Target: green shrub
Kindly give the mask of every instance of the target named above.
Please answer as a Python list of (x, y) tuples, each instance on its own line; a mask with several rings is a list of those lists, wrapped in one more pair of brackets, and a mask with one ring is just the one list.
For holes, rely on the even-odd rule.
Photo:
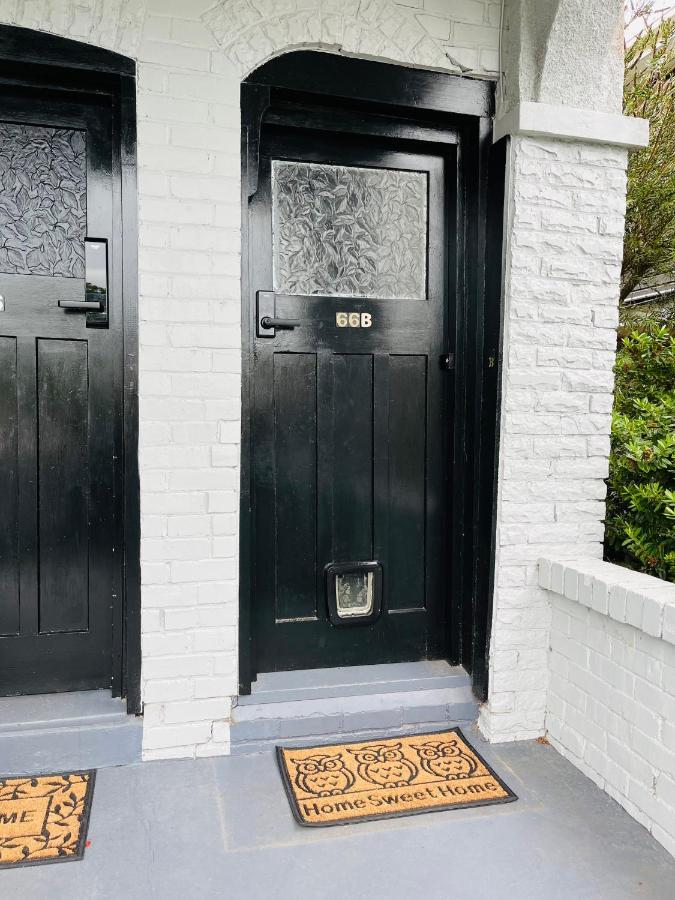
[(609, 486), (606, 526), (606, 551), (608, 558), (670, 581), (675, 581), (675, 330), (646, 321), (622, 337), (616, 361), (616, 392), (612, 426)]

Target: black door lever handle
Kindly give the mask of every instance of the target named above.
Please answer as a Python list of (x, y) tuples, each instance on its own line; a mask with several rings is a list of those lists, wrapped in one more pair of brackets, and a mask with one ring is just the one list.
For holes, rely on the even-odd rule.
[(283, 329), (293, 329), (301, 325), (301, 321), (296, 319), (290, 319), (276, 318), (265, 316), (260, 321), (261, 328), (268, 329), (280, 328)]

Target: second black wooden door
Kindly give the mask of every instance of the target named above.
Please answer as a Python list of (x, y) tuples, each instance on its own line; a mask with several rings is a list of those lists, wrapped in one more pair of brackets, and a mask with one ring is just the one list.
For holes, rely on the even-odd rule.
[(445, 604), (448, 580), (445, 546), (449, 436), (447, 428), (449, 303), (446, 273), (450, 162), (434, 145), (267, 126), (262, 135), (258, 189), (250, 204), (252, 327), (255, 335), (252, 372), (253, 416), (254, 596), (253, 617), (256, 666), (259, 671), (417, 660), (445, 655)]
[(119, 208), (112, 132), (113, 114), (110, 96), (6, 85), (0, 96), (0, 291), (3, 300), (0, 315), (0, 694), (24, 694), (111, 687), (116, 669), (113, 660), (113, 627), (120, 612), (122, 552), (119, 536), (122, 490), (121, 399), (122, 325), (119, 268), (114, 262), (119, 251)]

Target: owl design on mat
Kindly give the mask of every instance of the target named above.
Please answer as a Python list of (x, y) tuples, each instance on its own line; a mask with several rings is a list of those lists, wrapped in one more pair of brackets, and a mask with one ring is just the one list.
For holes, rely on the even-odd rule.
[(395, 744), (369, 745), (363, 748), (349, 749), (349, 752), (355, 756), (357, 763), (357, 771), (361, 778), (378, 786), (390, 788), (403, 787), (410, 783), (418, 773), (417, 767), (406, 758), (401, 751), (402, 743)]
[(457, 739), (449, 740), (434, 740), (413, 746), (420, 759), (422, 769), (432, 775), (450, 780), (469, 777), (475, 773), (477, 769), (476, 760), (464, 752)]
[(296, 786), (307, 793), (322, 797), (341, 794), (354, 784), (355, 779), (353, 773), (346, 768), (341, 753), (331, 755), (322, 753), (298, 759), (290, 759), (296, 768), (295, 782)]

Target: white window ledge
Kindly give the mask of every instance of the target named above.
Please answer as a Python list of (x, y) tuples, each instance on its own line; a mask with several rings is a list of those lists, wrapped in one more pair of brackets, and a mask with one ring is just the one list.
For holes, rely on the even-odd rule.
[(605, 615), (619, 622), (628, 624), (650, 635), (675, 645), (675, 585), (668, 582), (597, 559), (589, 559), (557, 561), (551, 558), (540, 558), (539, 563), (539, 585), (543, 588)]
[(493, 137), (494, 142), (507, 135), (524, 135), (612, 145), (633, 149), (646, 146), (649, 141), (649, 120), (624, 115), (550, 104), (522, 101), (503, 115), (495, 119)]

